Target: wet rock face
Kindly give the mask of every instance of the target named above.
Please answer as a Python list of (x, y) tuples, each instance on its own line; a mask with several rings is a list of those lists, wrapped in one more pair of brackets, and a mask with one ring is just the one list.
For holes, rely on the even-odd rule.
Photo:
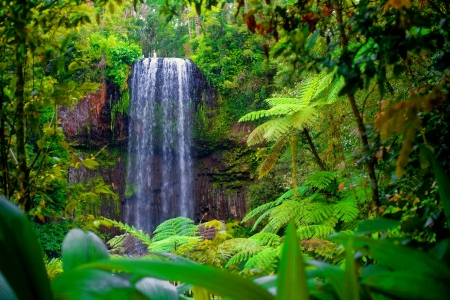
[(112, 105), (118, 102), (121, 96), (119, 88), (111, 84), (107, 83), (102, 85), (97, 92), (89, 95), (77, 103), (73, 109), (66, 107), (60, 107), (58, 113), (62, 128), (68, 140), (72, 142), (77, 142), (80, 146), (85, 145), (101, 147), (112, 143), (119, 144), (126, 141), (128, 130), (128, 123), (127, 116), (117, 113), (115, 117), (114, 124), (111, 123), (111, 109)]
[[(81, 153), (85, 151), (96, 152), (107, 146), (103, 151), (103, 160), (108, 163), (96, 171), (88, 170), (83, 167), (69, 170), (69, 183), (87, 182), (89, 179), (101, 176), (106, 183), (111, 185), (113, 190), (118, 193), (120, 201), (120, 212), (115, 211), (110, 199), (105, 199), (100, 209), (99, 214), (115, 220), (124, 221), (123, 209), (126, 201), (133, 202), (133, 195), (126, 196), (128, 138), (129, 130), (134, 130), (128, 127), (128, 117), (119, 113), (115, 115), (114, 126), (111, 126), (111, 106), (121, 98), (118, 88), (110, 84), (104, 84), (98, 91), (84, 98), (72, 109), (64, 107), (59, 108), (59, 117), (64, 132), (68, 141), (74, 143)], [(202, 141), (193, 141), (193, 169), (192, 173), (193, 191), (193, 218), (195, 222), (217, 219), (226, 221), (228, 218), (241, 219), (245, 216), (248, 188), (253, 180), (253, 175), (256, 167), (252, 162), (252, 152), (245, 146), (246, 137), (253, 128), (252, 124), (236, 123), (231, 129), (225, 140), (219, 145), (201, 145)], [(215, 93), (200, 76), (193, 76), (198, 82), (199, 88), (194, 91), (200, 99), (202, 96), (207, 108), (217, 106)], [(161, 189), (156, 188), (151, 190), (152, 196), (156, 199), (155, 203), (160, 205)], [(162, 155), (156, 155), (151, 163), (155, 169), (162, 164), (156, 160), (163, 160)], [(106, 230), (113, 235), (119, 234), (119, 230), (113, 229)], [(175, 191), (179, 182), (173, 182)], [(155, 186), (159, 179), (155, 178)]]
[(194, 179), (195, 221), (197, 222), (201, 220), (206, 221), (217, 219), (225, 221), (229, 218), (241, 220), (246, 215), (248, 198), (247, 194), (249, 186), (253, 180), (256, 167), (256, 163), (254, 160), (254, 150), (250, 149), (246, 146), (246, 135), (253, 129), (252, 125), (238, 123), (232, 126), (227, 140), (224, 140), (222, 144), (209, 148), (214, 149), (208, 153), (204, 153), (204, 145), (197, 151), (194, 160)]

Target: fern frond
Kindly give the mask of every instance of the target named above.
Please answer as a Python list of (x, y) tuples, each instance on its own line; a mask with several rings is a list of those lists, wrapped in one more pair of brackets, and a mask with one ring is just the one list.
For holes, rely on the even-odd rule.
[(270, 215), (270, 220), (267, 225), (263, 228), (262, 232), (269, 232), (274, 233), (278, 232), (281, 228), (285, 227), (287, 223), (291, 220), (295, 218), (302, 217), (305, 211), (303, 203), (297, 201), (291, 200), (287, 200), (280, 205), (274, 208)]
[(337, 218), (346, 223), (354, 221), (359, 215), (359, 210), (356, 201), (354, 197), (348, 197), (348, 198), (335, 204), (333, 208), (334, 214)]
[(342, 89), (345, 85), (345, 80), (343, 76), (340, 76), (339, 78), (335, 80), (332, 86), (327, 94), (316, 101), (317, 106), (318, 105), (327, 105), (335, 103), (339, 98), (339, 94)]
[(329, 205), (327, 204), (329, 203), (318, 202), (314, 202), (310, 204), (308, 212), (305, 214), (305, 218), (306, 222), (312, 224), (316, 224), (321, 222), (324, 220), (329, 218), (333, 213), (333, 206)]
[(276, 98), (271, 98), (265, 99), (265, 102), (272, 106), (281, 105), (297, 105), (302, 103), (300, 98), (292, 98), (278, 97)]
[(298, 228), (297, 232), (299, 239), (309, 239), (313, 238), (318, 239), (324, 238), (331, 234), (335, 232), (334, 228), (328, 226), (318, 225), (307, 225), (309, 226), (305, 226)]
[(241, 222), (242, 223), (246, 222), (253, 218), (257, 215), (268, 210), (268, 209), (272, 208), (276, 205), (275, 201), (273, 201), (261, 205), (257, 207), (248, 213), (247, 214), (243, 219)]
[(262, 110), (251, 112), (245, 115), (239, 119), (239, 122), (250, 121), (258, 120), (259, 118), (267, 117), (285, 115), (289, 115), (294, 113), (297, 111), (304, 109), (308, 107), (308, 103), (300, 100), (295, 104), (278, 104), (267, 110)]
[(260, 232), (256, 234), (250, 237), (251, 238), (248, 239), (257, 241), (260, 245), (265, 246), (276, 246), (280, 245), (281, 241), (281, 237), (276, 234), (267, 232)]
[(275, 119), (275, 123), (274, 121), (271, 126), (267, 128), (267, 130), (263, 136), (266, 141), (276, 141), (283, 137), (284, 136), (288, 135), (292, 130), (292, 125), (289, 117), (282, 117)]
[(327, 187), (334, 180), (336, 176), (336, 172), (324, 171), (319, 171), (321, 172), (316, 172), (311, 174), (308, 179), (305, 183), (304, 185), (308, 186), (312, 186), (317, 188), (319, 189), (323, 189)]
[(137, 230), (134, 226), (130, 226), (121, 222), (113, 220), (108, 219), (103, 217), (102, 219), (103, 219), (109, 222), (114, 226), (126, 232), (135, 237), (144, 244), (148, 246), (152, 243), (150, 236), (146, 233), (141, 230)]
[(181, 236), (177, 235), (179, 236), (171, 236), (162, 240), (157, 241), (151, 244), (149, 248), (149, 251), (158, 252), (171, 252), (175, 250), (179, 247), (190, 242), (198, 242), (202, 239), (199, 237), (185, 236)]
[(59, 275), (59, 274), (63, 272), (62, 265), (62, 260), (59, 258), (53, 258), (52, 260), (48, 261), (45, 265), (45, 266), (47, 273), (49, 279), (52, 279)]
[(178, 218), (173, 218), (166, 221), (157, 226), (154, 232), (153, 242), (155, 242), (163, 240), (173, 236), (193, 236), (197, 230), (197, 227), (191, 219), (184, 217), (176, 217)]
[(265, 156), (265, 157), (259, 168), (259, 179), (260, 179), (267, 175), (276, 163), (283, 148), (286, 143), (286, 139), (282, 138), (279, 138), (272, 148), (273, 150), (272, 152)]
[(226, 265), (227, 268), (240, 263), (246, 261), (252, 257), (254, 255), (259, 252), (263, 250), (263, 247), (260, 246), (258, 247), (247, 248), (233, 255)]
[(299, 111), (298, 111), (291, 115), (289, 119), (289, 124), (290, 122), (291, 126), (297, 129), (302, 129), (309, 126), (313, 125), (316, 121), (317, 119), (318, 113), (317, 109), (311, 106)]
[(111, 250), (115, 250), (121, 247), (123, 243), (126, 238), (126, 234), (122, 234), (114, 237), (107, 242), (107, 244), (113, 249)]
[(324, 71), (309, 77), (305, 80), (302, 82), (301, 87), (299, 93), (299, 98), (308, 103), (311, 101), (316, 93), (318, 87), (321, 81), (326, 74), (326, 72)]
[(321, 74), (321, 78), (318, 84), (317, 85), (316, 90), (313, 96), (314, 100), (315, 99), (326, 90), (329, 89), (329, 88), (332, 83), (336, 73), (337, 69), (338, 68), (333, 68), (335, 69), (330, 72), (327, 72), (327, 70), (322, 71)]
[(270, 209), (269, 209), (266, 211), (260, 216), (258, 218), (255, 222), (251, 230), (254, 231), (255, 231), (257, 227), (262, 221), (263, 220), (271, 214), (274, 209), (274, 207)]
[(277, 248), (267, 248), (250, 257), (244, 266), (244, 270), (246, 270), (258, 268), (260, 271), (260, 273), (265, 273), (273, 271), (276, 267), (276, 263), (279, 257)]
[(218, 247), (218, 252), (219, 252), (225, 257), (229, 258), (239, 252), (246, 251), (250, 249), (258, 248), (261, 246), (259, 242), (255, 240), (244, 238), (234, 238), (225, 241), (221, 243)]
[(265, 139), (265, 135), (268, 130), (273, 124), (277, 122), (276, 118), (275, 120), (271, 120), (264, 123), (255, 128), (250, 134), (247, 139), (247, 142), (248, 146), (256, 145), (257, 144), (262, 143)]

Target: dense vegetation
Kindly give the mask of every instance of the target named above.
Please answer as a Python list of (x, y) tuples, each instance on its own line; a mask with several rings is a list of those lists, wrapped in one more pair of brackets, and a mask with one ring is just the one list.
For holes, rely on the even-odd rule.
[[(214, 297), (237, 299), (440, 299), (449, 298), (450, 262), (450, 167), (449, 130), (450, 4), (445, 0), (381, 0), (217, 1), (86, 1), (0, 1), (0, 109), (0, 194), (0, 237), (0, 299), (210, 299)], [(195, 116), (195, 138), (210, 152), (222, 150), (226, 139), (247, 139), (246, 162), (257, 166), (249, 193), (248, 212), (243, 220), (211, 221), (199, 225), (184, 217), (166, 220), (151, 235), (101, 215), (99, 207), (106, 198), (117, 202), (117, 193), (100, 177), (78, 184), (68, 184), (68, 168), (97, 168), (111, 159), (102, 151), (68, 143), (60, 127), (58, 107), (71, 106), (106, 82), (117, 87), (121, 99), (111, 105), (111, 117), (128, 112), (129, 96), (127, 81), (133, 60), (154, 55), (192, 58), (220, 95), (217, 107), (199, 106)], [(126, 240), (138, 239), (151, 253), (139, 260), (127, 258)], [(113, 226), (125, 233), (111, 238), (98, 228)], [(233, 128), (239, 121), (254, 127), (251, 132), (236, 132)], [(209, 230), (213, 237), (203, 235)]]

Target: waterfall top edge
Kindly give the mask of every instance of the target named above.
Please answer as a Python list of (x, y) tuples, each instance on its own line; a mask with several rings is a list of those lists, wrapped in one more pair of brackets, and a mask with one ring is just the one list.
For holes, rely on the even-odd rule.
[(137, 60), (137, 62), (149, 62), (153, 60), (154, 61), (159, 61), (159, 60), (163, 61), (165, 60), (171, 62), (191, 62), (191, 60), (190, 59), (182, 58), (176, 58), (158, 57), (155, 58), (153, 57), (149, 58), (145, 58)]

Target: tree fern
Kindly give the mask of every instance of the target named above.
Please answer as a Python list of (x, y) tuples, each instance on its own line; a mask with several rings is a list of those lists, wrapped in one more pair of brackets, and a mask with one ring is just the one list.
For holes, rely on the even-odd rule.
[(199, 237), (185, 236), (179, 235), (175, 235), (177, 236), (170, 236), (158, 241), (153, 242), (150, 246), (148, 251), (159, 252), (170, 252), (175, 250), (180, 246), (188, 243), (192, 241), (199, 241), (202, 239)]
[(267, 225), (263, 228), (262, 232), (268, 232), (275, 233), (285, 226), (291, 220), (300, 216), (304, 216), (305, 209), (305, 205), (301, 201), (287, 200), (280, 205), (274, 208), (270, 215), (269, 221)]
[(310, 175), (305, 183), (306, 186), (312, 186), (322, 190), (326, 188), (329, 184), (333, 182), (336, 177), (337, 174), (335, 172), (325, 171), (321, 171), (319, 172), (315, 172)]
[(261, 251), (264, 249), (262, 246), (255, 246), (257, 247), (245, 248), (245, 249), (238, 252), (234, 255), (231, 258), (227, 263), (226, 266), (228, 268), (246, 261), (252, 257), (252, 256)]
[(317, 94), (318, 94), (323, 90), (318, 90), (319, 85), (321, 87), (325, 85), (320, 83), (325, 79), (323, 78), (328, 78), (327, 75), (326, 70), (308, 77), (306, 80), (301, 83), (301, 87), (299, 93), (299, 98), (304, 101), (308, 103), (310, 103)]
[(279, 246), (281, 242), (281, 238), (277, 234), (266, 232), (260, 232), (250, 237), (249, 239), (257, 241), (260, 245), (265, 246)]
[(263, 178), (264, 176), (268, 174), (270, 170), (271, 170), (278, 160), (280, 154), (283, 148), (286, 143), (286, 139), (280, 138), (274, 145), (272, 148), (273, 151), (264, 157), (264, 159), (259, 168), (259, 179)]
[(321, 225), (306, 225), (308, 226), (303, 226), (299, 228), (298, 228), (297, 232), (299, 239), (309, 239), (313, 238), (318, 239), (324, 238), (335, 232), (335, 229), (332, 227)]
[(314, 202), (309, 205), (309, 206), (304, 218), (307, 223), (316, 224), (314, 223), (319, 223), (333, 215), (333, 206), (329, 205), (328, 203), (320, 202)]
[(190, 237), (194, 235), (197, 230), (197, 227), (191, 219), (184, 217), (176, 217), (178, 218), (173, 218), (166, 221), (157, 226), (154, 232), (153, 242), (161, 241), (170, 237), (179, 236), (186, 236)]
[(279, 248), (266, 248), (252, 256), (246, 262), (244, 267), (244, 271), (255, 269), (258, 269), (258, 276), (265, 275), (271, 273), (276, 268), (276, 264), (279, 257)]
[(152, 242), (150, 236), (146, 233), (141, 230), (137, 230), (134, 226), (130, 226), (121, 222), (104, 218), (103, 219), (108, 221), (109, 223), (118, 228), (125, 231), (139, 240), (144, 244), (149, 246)]
[(343, 76), (339, 76), (341, 77), (335, 79), (331, 86), (331, 87), (328, 92), (324, 96), (319, 98), (316, 102), (316, 105), (327, 105), (332, 104), (336, 102), (340, 99), (339, 94), (342, 89), (345, 85), (345, 80)]
[(356, 200), (353, 195), (351, 195), (345, 199), (340, 201), (334, 205), (333, 209), (334, 213), (335, 216), (342, 221), (347, 223), (348, 222), (354, 221), (359, 215), (359, 210), (357, 206)]

